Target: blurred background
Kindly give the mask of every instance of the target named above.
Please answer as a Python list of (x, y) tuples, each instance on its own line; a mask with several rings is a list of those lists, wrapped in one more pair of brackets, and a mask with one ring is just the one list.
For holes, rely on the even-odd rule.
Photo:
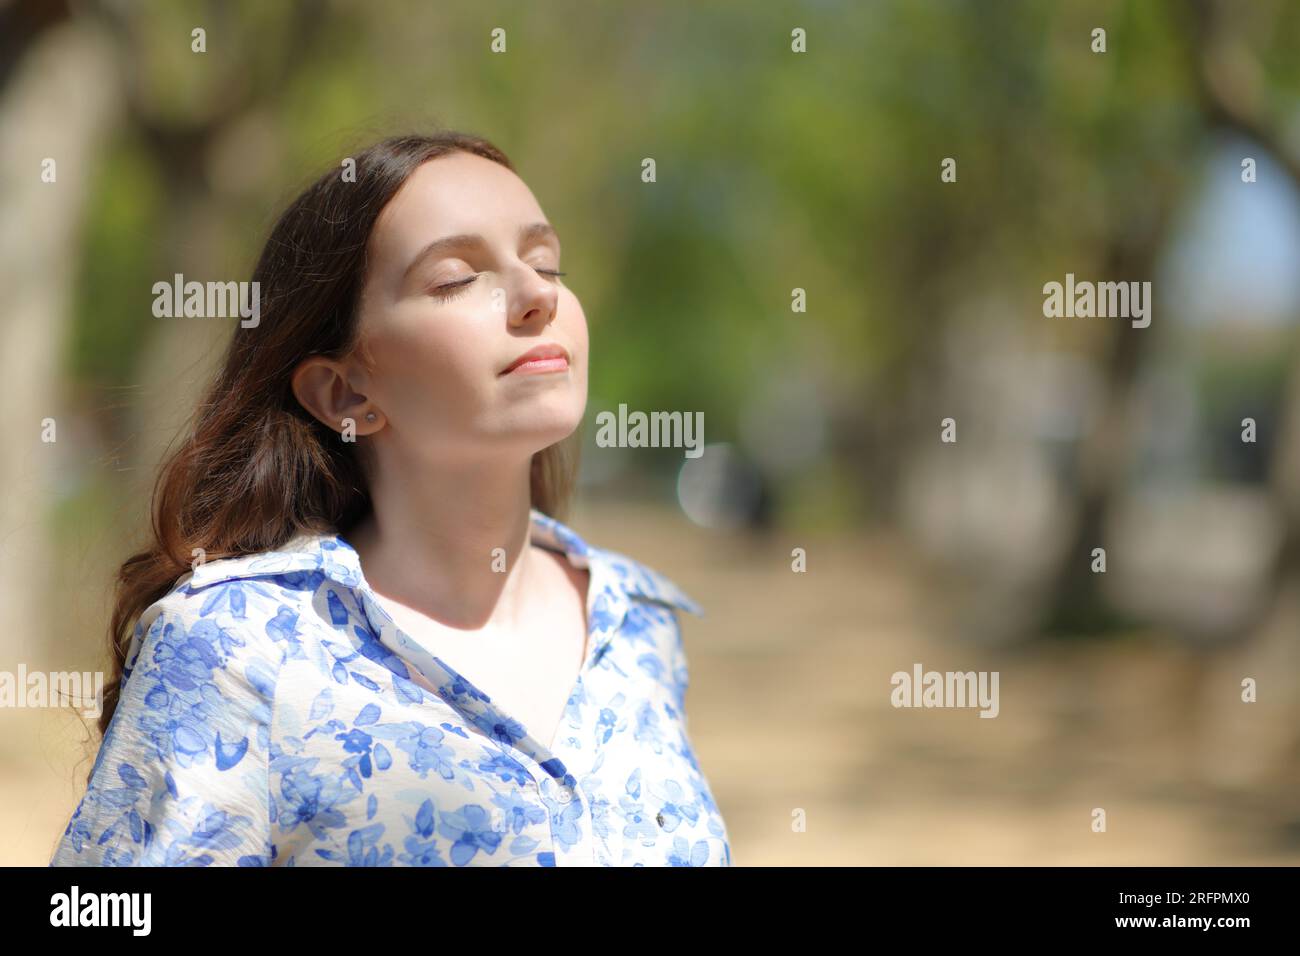
[[(581, 490), (569, 521), (585, 538), (656, 566), (706, 607), (704, 619), (685, 617), (690, 735), (728, 826), (735, 864), (1300, 864), (1300, 4), (1292, 2), (940, 2), (664, 3), (0, 2), (0, 357), (14, 435), (0, 462), (0, 670), (104, 670), (112, 576), (145, 533), (156, 462), (186, 418), (237, 320), (154, 318), (152, 284), (174, 276), (245, 280), (275, 214), (300, 187), (375, 137), (445, 125), (487, 136), (507, 152), (563, 238), (566, 272), (591, 324), (591, 379)], [(44, 865), (81, 794), (97, 740), (71, 710), (0, 708), (0, 863)], [(891, 707), (892, 673), (925, 670), (998, 670), (1001, 713)], [(704, 413), (706, 450), (596, 447), (594, 415), (619, 407)], [(1043, 316), (1043, 285), (1077, 279), (1152, 282), (1152, 322)], [(956, 419), (957, 443), (940, 441), (946, 417)], [(956, 159), (956, 182), (940, 181), (944, 159)], [(1257, 681), (1258, 701), (1242, 702), (1244, 679)], [(1092, 571), (1095, 547), (1106, 548), (1106, 573)], [(58, 441), (41, 441), (44, 419), (55, 419)], [(506, 52), (491, 52), (493, 29), (505, 30)]]

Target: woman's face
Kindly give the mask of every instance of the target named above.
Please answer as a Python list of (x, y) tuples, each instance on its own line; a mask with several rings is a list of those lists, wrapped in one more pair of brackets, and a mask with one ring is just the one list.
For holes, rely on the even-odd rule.
[[(413, 173), (379, 216), (369, 240), (369, 267), (360, 302), (361, 332), (372, 370), (357, 372), (354, 389), (365, 395), (405, 454), (435, 462), (468, 461), (505, 450), (530, 455), (572, 434), (584, 416), (587, 387), (587, 328), (579, 300), (554, 273), (561, 270), (559, 240), (530, 190), (514, 172), (478, 155), (456, 152), (426, 162)], [(525, 354), (544, 345), (561, 357), (536, 360), (506, 371)]]

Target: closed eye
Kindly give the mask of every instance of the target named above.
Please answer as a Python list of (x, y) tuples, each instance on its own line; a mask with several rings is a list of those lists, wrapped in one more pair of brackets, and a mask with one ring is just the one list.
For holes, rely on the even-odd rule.
[(440, 301), (446, 301), (454, 298), (462, 292), (482, 274), (475, 274), (464, 279), (438, 285), (431, 290), (431, 294)]
[[(447, 301), (456, 297), (478, 278), (483, 274), (478, 273), (460, 280), (435, 286), (430, 292), (438, 301)], [(556, 277), (560, 277), (568, 274), (563, 271), (539, 268), (534, 268), (537, 273)]]

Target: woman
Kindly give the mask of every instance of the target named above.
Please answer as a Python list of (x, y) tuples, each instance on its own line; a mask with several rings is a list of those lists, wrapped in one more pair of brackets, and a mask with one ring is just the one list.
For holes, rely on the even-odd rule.
[(221, 371), (200, 406), (192, 435), (165, 463), (155, 495), (154, 541), (122, 566), (111, 634), (115, 665), (99, 727), (105, 733), (86, 788), (51, 865), (731, 865), (726, 828), (688, 741), (683, 703), (689, 680), (676, 611), (700, 611), (672, 582), (626, 557), (589, 545), (557, 520), (573, 483), (572, 443), (586, 403), (587, 332), (580, 302), (561, 280), (559, 240), (531, 192), (499, 150), (476, 136), (446, 133), (379, 142), (309, 186), (276, 223), (255, 270), (261, 321), (236, 329)]

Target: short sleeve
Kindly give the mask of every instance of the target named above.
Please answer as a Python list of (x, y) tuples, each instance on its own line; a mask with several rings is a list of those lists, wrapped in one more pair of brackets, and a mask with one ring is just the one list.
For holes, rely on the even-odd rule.
[(271, 858), (268, 777), (271, 712), (281, 656), (256, 620), (235, 583), (193, 594), (176, 589), (146, 610), (135, 629), (118, 703), (94, 762), (85, 794), (72, 816), (50, 861), (50, 866), (146, 866), (269, 865)]

